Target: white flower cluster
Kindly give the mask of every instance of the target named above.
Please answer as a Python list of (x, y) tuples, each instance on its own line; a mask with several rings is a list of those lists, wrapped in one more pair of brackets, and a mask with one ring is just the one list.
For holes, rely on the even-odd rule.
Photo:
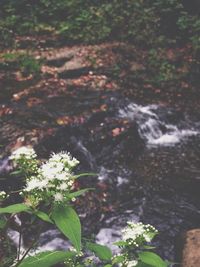
[(4, 200), (6, 197), (6, 192), (4, 191), (0, 191), (0, 200)]
[(138, 263), (138, 261), (136, 260), (130, 260), (132, 261), (128, 261), (126, 265), (126, 267), (135, 267)]
[(73, 175), (71, 171), (79, 162), (77, 159), (71, 157), (70, 153), (61, 152), (57, 154), (52, 154), (50, 158), (47, 162), (43, 163), (41, 167), (38, 170), (38, 175), (36, 176), (30, 177), (23, 192), (32, 192), (36, 197), (45, 199), (43, 198), (53, 197), (55, 201), (59, 202), (63, 201), (67, 193), (68, 193), (73, 189), (74, 181), (75, 177)]
[[(115, 256), (117, 257), (121, 257), (124, 258), (123, 262), (119, 263), (119, 266), (122, 267), (133, 267), (137, 266), (138, 262), (138, 261), (137, 259), (133, 259), (129, 260), (128, 257), (128, 255), (126, 254), (120, 254), (120, 253)], [(114, 260), (115, 258), (115, 257), (113, 258)]]
[(73, 168), (79, 164), (79, 162), (76, 158), (72, 157), (70, 153), (68, 152), (63, 152), (62, 150), (62, 152), (55, 154), (57, 153), (53, 153), (50, 159), (51, 161), (58, 162), (62, 162), (67, 166), (65, 167), (72, 168)]
[(128, 245), (132, 245), (136, 247), (139, 247), (142, 243), (146, 242), (150, 242), (153, 238), (158, 232), (154, 227), (149, 224), (146, 225), (140, 222), (139, 223), (131, 222), (127, 222), (127, 227), (125, 227), (122, 231), (122, 239), (128, 243)]
[(31, 147), (29, 147), (23, 146), (17, 149), (18, 150), (13, 151), (12, 155), (8, 158), (15, 161), (19, 160), (24, 157), (27, 159), (33, 159), (37, 157), (37, 156), (33, 148)]
[(22, 193), (26, 196), (26, 201), (37, 204), (42, 200), (48, 200), (54, 198), (55, 201), (59, 202), (63, 201), (69, 192), (73, 189), (75, 177), (72, 172), (73, 168), (80, 162), (75, 158), (74, 158), (67, 152), (53, 153), (48, 161), (44, 162), (39, 168), (39, 162), (37, 159), (37, 155), (32, 147), (27, 147), (23, 146), (14, 151), (10, 157), (18, 167), (22, 169), (26, 177), (26, 185)]

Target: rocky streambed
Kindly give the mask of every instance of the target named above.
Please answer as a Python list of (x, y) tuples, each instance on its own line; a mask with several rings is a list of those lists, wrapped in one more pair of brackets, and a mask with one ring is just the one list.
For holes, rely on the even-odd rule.
[[(44, 65), (41, 78), (17, 82), (21, 85), (16, 87), (17, 81), (3, 77), (1, 81), (1, 135), (0, 139), (2, 156), (0, 169), (2, 177), (7, 176), (8, 166), (6, 158), (12, 149), (25, 144), (30, 144), (34, 145), (41, 158), (47, 158), (52, 151), (69, 150), (81, 163), (77, 172), (90, 171), (97, 173), (97, 177), (87, 178), (79, 182), (81, 187), (95, 187), (95, 191), (86, 196), (86, 200), (76, 203), (83, 225), (85, 233), (96, 233), (97, 241), (109, 245), (119, 237), (120, 229), (125, 226), (127, 220), (134, 220), (152, 224), (158, 229), (160, 233), (155, 242), (159, 252), (165, 259), (174, 260), (176, 252), (177, 237), (183, 232), (200, 226), (200, 200), (199, 196), (200, 170), (200, 129), (197, 94), (195, 90), (176, 92), (170, 86), (169, 90), (147, 87), (146, 82), (137, 81), (134, 75), (136, 68), (142, 69), (141, 62), (130, 62), (124, 54), (124, 44), (103, 45), (99, 50), (93, 47), (65, 48), (57, 57), (46, 54), (48, 65)], [(39, 246), (41, 250), (48, 248), (66, 248), (67, 244), (58, 233), (53, 230), (47, 229), (41, 236)], [(7, 180), (2, 180), (2, 190), (15, 187), (15, 182), (8, 176)], [(113, 67), (121, 61), (122, 56), (126, 66), (119, 70)], [(91, 55), (95, 58), (97, 65), (91, 65)], [(68, 63), (73, 59), (72, 64)], [(107, 57), (103, 55), (107, 52)]]

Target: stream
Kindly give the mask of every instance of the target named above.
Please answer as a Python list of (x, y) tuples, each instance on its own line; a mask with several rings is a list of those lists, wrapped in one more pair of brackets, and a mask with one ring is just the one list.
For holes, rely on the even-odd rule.
[[(124, 97), (118, 93), (104, 93), (90, 92), (84, 93), (72, 99), (56, 98), (43, 105), (50, 113), (69, 114), (86, 111), (96, 105), (106, 105), (107, 108), (92, 113), (88, 113), (83, 122), (61, 127), (53, 136), (44, 138), (36, 148), (42, 157), (47, 157), (53, 151), (69, 150), (81, 163), (76, 172), (90, 171), (98, 174), (95, 178), (84, 178), (83, 187), (97, 187), (97, 194), (101, 194), (101, 199), (93, 198), (94, 204), (87, 207), (86, 205), (90, 200), (86, 200), (86, 204), (78, 209), (85, 233), (95, 233), (97, 242), (110, 246), (113, 250), (117, 251), (116, 247), (111, 244), (120, 237), (120, 231), (126, 224), (128, 220), (140, 221), (151, 224), (157, 228), (160, 233), (154, 242), (161, 256), (169, 260), (174, 260), (177, 248), (178, 238), (184, 231), (200, 226), (200, 200), (199, 195), (200, 173), (200, 125), (197, 114), (179, 111), (167, 105), (155, 104), (145, 105)], [(66, 249), (69, 245), (56, 230), (48, 229), (40, 237), (38, 248), (41, 252), (47, 249)], [(15, 232), (10, 232), (10, 237), (16, 241), (18, 237)]]

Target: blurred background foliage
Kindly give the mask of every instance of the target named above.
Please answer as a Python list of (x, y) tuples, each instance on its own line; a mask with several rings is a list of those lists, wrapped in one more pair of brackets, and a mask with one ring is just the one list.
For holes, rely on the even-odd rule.
[(185, 1), (175, 0), (110, 0), (112, 1), (98, 0), (23, 0), (0, 0), (0, 35), (1, 45), (8, 46), (14, 41), (16, 35), (51, 34), (56, 34), (64, 39), (66, 43), (75, 43), (79, 42), (90, 43), (95, 43), (107, 40), (112, 40), (129, 41), (146, 48), (158, 46), (165, 46), (181, 44), (190, 41), (195, 51), (200, 49), (200, 2), (196, 0)]
[[(148, 58), (147, 63), (149, 70), (156, 84), (187, 76), (190, 72), (191, 79), (195, 80), (199, 77), (200, 67), (200, 0), (113, 0), (108, 1), (104, 0), (20, 0), (0, 0), (0, 47), (4, 48), (9, 47), (17, 48), (18, 43), (16, 40), (24, 36), (30, 36), (38, 38), (40, 36), (47, 37), (51, 36), (63, 44), (71, 45), (74, 44), (95, 44), (107, 41), (121, 41), (130, 43), (139, 48), (148, 51)], [(182, 61), (177, 63), (174, 59), (166, 56), (166, 49), (183, 48), (188, 50), (192, 57), (187, 59), (187, 65)], [(31, 71), (37, 69), (37, 64), (32, 59), (28, 60), (22, 60), (22, 65), (26, 65), (31, 66)]]

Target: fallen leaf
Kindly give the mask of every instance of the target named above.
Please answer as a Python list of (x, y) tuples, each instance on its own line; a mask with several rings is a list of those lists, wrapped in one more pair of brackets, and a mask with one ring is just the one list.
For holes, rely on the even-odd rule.
[(9, 115), (13, 113), (13, 110), (12, 109), (7, 107), (3, 105), (4, 106), (0, 107), (0, 116)]
[(43, 102), (41, 99), (34, 97), (29, 98), (26, 102), (27, 106), (30, 107), (40, 104)]
[(108, 105), (104, 104), (100, 106), (100, 110), (102, 111), (106, 111), (107, 110), (107, 106)]
[(112, 130), (112, 136), (115, 137), (121, 134), (124, 130), (124, 128), (116, 128)]
[(59, 117), (56, 121), (58, 125), (67, 125), (71, 123), (72, 121), (72, 119), (68, 116), (62, 116), (64, 117)]

